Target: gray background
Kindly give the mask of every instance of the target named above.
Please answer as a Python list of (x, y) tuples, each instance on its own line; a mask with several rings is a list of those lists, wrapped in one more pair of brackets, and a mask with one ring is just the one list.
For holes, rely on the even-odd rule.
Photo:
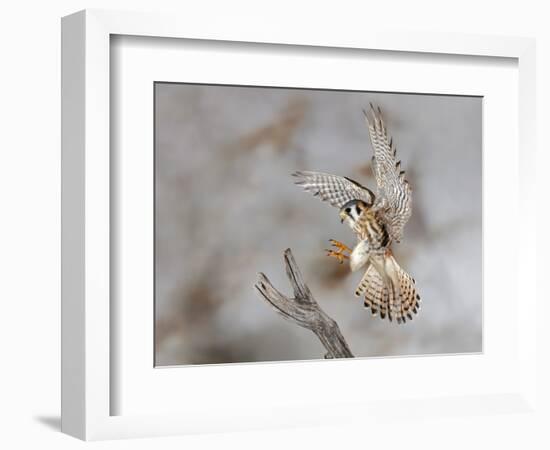
[[(337, 321), (355, 356), (376, 356), (479, 352), (482, 344), (481, 248), (482, 98), (472, 97), (305, 90), (155, 83), (156, 232), (155, 237), (155, 331), (156, 365), (168, 365), (318, 359), (326, 352), (311, 332), (284, 321), (252, 289), (258, 271), (263, 271), (280, 290), (289, 293), (281, 252), (290, 246), (317, 301)], [(371, 102), (380, 106), (413, 190), (413, 212), (401, 243), (392, 245), (398, 262), (415, 278), (423, 301), (420, 314), (404, 326), (371, 317), (353, 293), (362, 273), (350, 273), (349, 268), (324, 255), (330, 237), (351, 245), (356, 242), (351, 230), (340, 224), (336, 210), (293, 185), (292, 172), (300, 169), (325, 171), (350, 177), (374, 189), (370, 163), (371, 149), (362, 111)]]

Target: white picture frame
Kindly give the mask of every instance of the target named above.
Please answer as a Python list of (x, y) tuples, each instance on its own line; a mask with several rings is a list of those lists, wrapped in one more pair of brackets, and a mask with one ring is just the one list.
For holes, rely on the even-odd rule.
[[(454, 391), (443, 397), (440, 390), (422, 393), (420, 398), (373, 398), (370, 402), (360, 398), (355, 402), (317, 403), (305, 397), (308, 404), (301, 407), (283, 404), (266, 405), (254, 410), (253, 398), (239, 413), (228, 401), (220, 400), (216, 412), (201, 407), (200, 396), (192, 399), (190, 408), (184, 411), (159, 411), (146, 404), (139, 412), (113, 414), (113, 393), (120, 381), (113, 378), (112, 368), (120, 354), (112, 348), (117, 324), (113, 322), (110, 298), (112, 290), (111, 269), (111, 186), (110, 149), (112, 138), (110, 127), (111, 83), (111, 35), (171, 38), (242, 43), (295, 45), (305, 50), (321, 47), (337, 51), (348, 49), (365, 49), (389, 52), (406, 52), (412, 56), (438, 54), (517, 59), (518, 89), (516, 126), (518, 131), (519, 182), (511, 188), (511, 198), (518, 200), (512, 210), (516, 216), (521, 215), (523, 226), (534, 228), (534, 185), (529, 178), (534, 169), (535, 141), (535, 47), (533, 39), (444, 34), (392, 33), (374, 29), (368, 32), (353, 30), (334, 36), (300, 28), (261, 27), (253, 24), (235, 29), (223, 22), (212, 24), (195, 23), (191, 17), (156, 14), (87, 10), (63, 18), (62, 25), (62, 147), (62, 227), (62, 431), (85, 440), (171, 435), (196, 432), (241, 430), (346, 420), (374, 414), (393, 421), (406, 410), (412, 415), (431, 407), (458, 414), (497, 412), (504, 410), (527, 411), (535, 407), (536, 343), (536, 294), (533, 280), (536, 243), (532, 241), (514, 249), (510, 258), (517, 267), (518, 283), (522, 283), (522, 306), (512, 318), (517, 329), (513, 344), (517, 349), (518, 376), (507, 381), (506, 388), (498, 386), (494, 392), (471, 392), (460, 397)], [(252, 365), (241, 368), (260, 377), (289, 374), (315, 377), (316, 364), (301, 363), (289, 368), (283, 365)], [(465, 363), (459, 356), (428, 362), (422, 359), (415, 361), (416, 371), (435, 363), (432, 369), (456, 371)], [(358, 374), (363, 366), (361, 360), (343, 364), (331, 361), (331, 377)], [(189, 372), (178, 372), (177, 378), (191, 376)], [(393, 412), (396, 400), (400, 402), (399, 413)], [(378, 364), (397, 365), (396, 359)], [(320, 410), (320, 414), (303, 414)]]

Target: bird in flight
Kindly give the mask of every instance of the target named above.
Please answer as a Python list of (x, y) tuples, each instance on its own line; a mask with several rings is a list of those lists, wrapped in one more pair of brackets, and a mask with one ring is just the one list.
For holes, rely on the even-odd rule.
[(358, 241), (353, 249), (335, 240), (330, 240), (335, 250), (327, 250), (328, 256), (334, 257), (341, 263), (348, 259), (352, 272), (365, 267), (365, 271), (355, 291), (356, 296), (364, 296), (364, 306), (370, 309), (373, 316), (379, 315), (383, 319), (403, 323), (413, 318), (420, 308), (420, 297), (417, 292), (415, 280), (398, 264), (391, 250), (392, 241), (400, 242), (404, 226), (412, 214), (412, 190), (396, 157), (396, 147), (388, 134), (379, 108), (375, 111), (371, 103), (369, 113), (363, 110), (368, 128), (373, 151), (372, 165), (377, 184), (376, 193), (347, 177), (312, 171), (298, 171), (293, 174), (297, 179), (296, 184), (301, 186), (307, 191), (338, 208), (341, 222), (347, 224), (355, 233)]

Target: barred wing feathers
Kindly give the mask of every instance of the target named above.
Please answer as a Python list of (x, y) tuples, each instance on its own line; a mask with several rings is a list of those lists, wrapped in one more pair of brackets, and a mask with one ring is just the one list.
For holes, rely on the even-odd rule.
[(301, 186), (304, 190), (311, 193), (335, 207), (340, 208), (349, 201), (357, 199), (363, 200), (369, 205), (373, 205), (375, 197), (372, 191), (349, 178), (320, 172), (306, 171), (297, 171), (291, 175), (299, 179), (294, 183)]
[(382, 118), (380, 109), (376, 112), (371, 103), (370, 115), (364, 111), (369, 131), (370, 137), (374, 155), (371, 159), (378, 189), (377, 195), (379, 204), (385, 208), (385, 218), (390, 236), (395, 240), (399, 242), (402, 236), (404, 226), (412, 214), (412, 191), (410, 185), (404, 177), (405, 172), (401, 171), (400, 164), (396, 157), (396, 148), (391, 138), (388, 137), (387, 130)]

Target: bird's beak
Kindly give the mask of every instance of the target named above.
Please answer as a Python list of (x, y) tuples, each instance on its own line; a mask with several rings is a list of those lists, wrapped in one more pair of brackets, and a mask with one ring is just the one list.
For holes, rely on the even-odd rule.
[(344, 212), (340, 212), (339, 214), (341, 223), (343, 223), (346, 217), (345, 213)]

